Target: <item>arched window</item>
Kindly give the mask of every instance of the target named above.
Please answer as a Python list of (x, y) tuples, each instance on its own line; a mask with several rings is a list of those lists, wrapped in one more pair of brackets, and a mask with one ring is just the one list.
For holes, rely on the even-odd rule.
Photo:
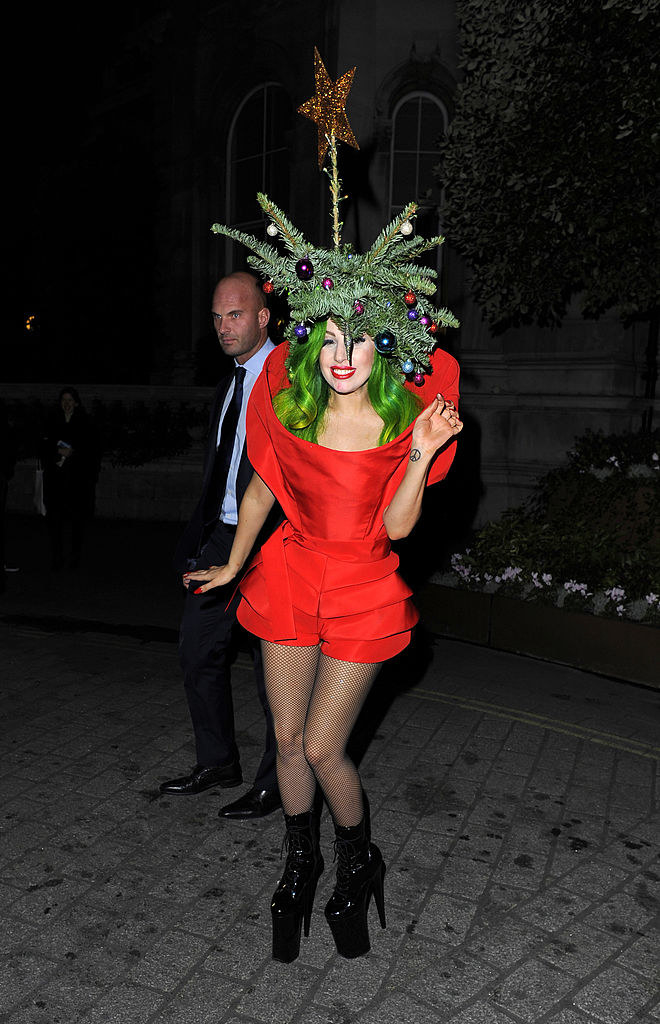
[(417, 228), (421, 234), (427, 237), (438, 233), (440, 227), (438, 212), (441, 199), (441, 191), (434, 177), (433, 168), (438, 162), (438, 143), (446, 129), (448, 121), (447, 110), (438, 98), (429, 92), (416, 91), (407, 94), (399, 100), (393, 110), (390, 167), (390, 218), (396, 216), (409, 201), (414, 200), (418, 202)]
[[(290, 164), (289, 141), (292, 118), (291, 104), (285, 89), (276, 82), (267, 82), (251, 91), (244, 99), (235, 113), (229, 132), (227, 151), (226, 223), (241, 230), (261, 235), (263, 222), (256, 198), (257, 192), (264, 192), (285, 210), (289, 204), (289, 170)], [(228, 241), (226, 255), (226, 272), (245, 265), (245, 249)]]

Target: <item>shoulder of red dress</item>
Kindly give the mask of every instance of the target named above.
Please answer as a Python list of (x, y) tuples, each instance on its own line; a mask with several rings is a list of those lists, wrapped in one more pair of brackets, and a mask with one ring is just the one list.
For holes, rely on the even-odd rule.
[(459, 364), (455, 357), (448, 352), (438, 347), (431, 353), (431, 362), (433, 373), (441, 369), (445, 371), (450, 368), (455, 371), (459, 371)]
[(269, 389), (272, 396), (284, 388), (290, 386), (285, 364), (288, 353), (289, 346), (288, 342), (282, 342), (275, 347), (269, 354), (265, 361), (264, 366)]
[(458, 362), (452, 355), (438, 347), (431, 354), (429, 360), (431, 368), (431, 373), (424, 376), (424, 383), (419, 387), (410, 380), (404, 382), (406, 388), (420, 399), (423, 408), (429, 404), (438, 392), (438, 388), (447, 386), (451, 384), (457, 385), (460, 369)]

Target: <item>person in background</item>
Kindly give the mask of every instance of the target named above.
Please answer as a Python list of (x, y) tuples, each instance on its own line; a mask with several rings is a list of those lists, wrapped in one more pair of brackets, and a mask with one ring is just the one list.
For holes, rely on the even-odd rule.
[(95, 493), (100, 463), (100, 454), (98, 433), (92, 420), (83, 407), (76, 387), (67, 386), (60, 391), (58, 398), (58, 408), (49, 419), (41, 442), (39, 455), (43, 471), (43, 495), (51, 546), (52, 567), (57, 570), (64, 567), (68, 533), (68, 566), (78, 568), (81, 563), (83, 543), (87, 525), (94, 515)]
[[(255, 277), (248, 273), (235, 273), (222, 279), (215, 288), (212, 303), (213, 323), (222, 351), (233, 360), (232, 372), (219, 382), (211, 415), (209, 441), (200, 499), (175, 554), (175, 566), (180, 572), (206, 568), (227, 559), (235, 536), (239, 505), (252, 474), (245, 443), (245, 420), (247, 401), (268, 356), (275, 347), (268, 334), (270, 314)], [(161, 783), (162, 794), (193, 795), (217, 786), (227, 788), (239, 786), (243, 779), (235, 733), (230, 668), (231, 653), (236, 633), (236, 610), (239, 598), (232, 587), (221, 588), (200, 598), (192, 593), (196, 585), (187, 590), (181, 626), (179, 653), (196, 746), (196, 765), (185, 775)], [(253, 644), (254, 667), (259, 697), (264, 711), (266, 728), (265, 748), (251, 788), (237, 800), (219, 809), (220, 817), (244, 819), (263, 817), (281, 806), (275, 767), (276, 747), (272, 719), (266, 698), (260, 649)], [(270, 524), (264, 523), (264, 536)]]

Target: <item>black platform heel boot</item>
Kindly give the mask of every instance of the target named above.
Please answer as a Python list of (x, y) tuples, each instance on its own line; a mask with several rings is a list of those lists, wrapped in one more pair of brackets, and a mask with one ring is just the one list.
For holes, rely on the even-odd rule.
[(319, 845), (319, 816), (313, 810), (302, 814), (290, 816), (285, 815), (286, 833), (284, 842), (287, 854), (284, 872), (272, 899), (271, 906), (273, 930), (273, 958), (285, 963), (290, 963), (298, 957), (302, 927), (306, 938), (309, 934), (311, 913), (318, 880), (323, 871), (324, 864)]
[(353, 959), (369, 952), (370, 946), (367, 917), (370, 900), (373, 894), (378, 911), (381, 927), (386, 928), (384, 904), (384, 877), (386, 868), (380, 851), (377, 846), (369, 841), (367, 824), (364, 818), (361, 823), (354, 827), (335, 826), (335, 850), (337, 862), (337, 879), (335, 889), (325, 909), (325, 915), (333, 935), (338, 952), (342, 957)]

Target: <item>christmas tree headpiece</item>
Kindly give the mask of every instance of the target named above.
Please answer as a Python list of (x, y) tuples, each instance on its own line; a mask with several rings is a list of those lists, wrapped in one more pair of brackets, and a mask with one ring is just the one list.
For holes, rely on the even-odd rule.
[(399, 360), (402, 372), (421, 386), (429, 365), (429, 355), (437, 343), (437, 334), (447, 326), (458, 327), (458, 322), (448, 309), (435, 309), (428, 298), (435, 293), (436, 270), (415, 262), (421, 254), (440, 245), (444, 239), (439, 236), (427, 240), (412, 237), (417, 205), (413, 201), (382, 231), (367, 253), (356, 254), (350, 245), (341, 242), (339, 208), (341, 186), (337, 168), (337, 138), (358, 148), (346, 116), (345, 105), (355, 68), (335, 82), (331, 82), (315, 48), (316, 95), (298, 110), (318, 123), (318, 163), (322, 169), (326, 152), (330, 151), (330, 168), (325, 168), (330, 178), (334, 246), (330, 249), (312, 246), (274, 203), (265, 194), (258, 193), (257, 200), (268, 221), (266, 232), (271, 239), (281, 239), (283, 252), (269, 242), (217, 223), (211, 230), (243, 244), (251, 251), (247, 263), (265, 278), (264, 292), (285, 294), (290, 308), (289, 331), (303, 344), (313, 323), (330, 317), (344, 330), (350, 363), (353, 337), (367, 333), (373, 337), (377, 353)]

